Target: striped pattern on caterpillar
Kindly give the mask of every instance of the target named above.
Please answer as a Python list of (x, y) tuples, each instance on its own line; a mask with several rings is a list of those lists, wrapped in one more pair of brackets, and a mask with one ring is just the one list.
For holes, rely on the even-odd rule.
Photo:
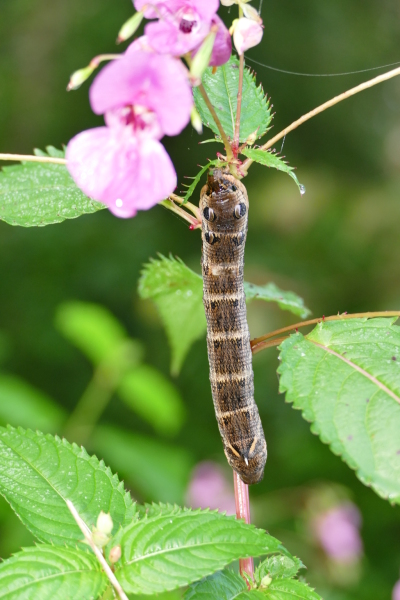
[(254, 379), (252, 367), (252, 357), (243, 283), (244, 251), (247, 232), (249, 204), (246, 189), (243, 184), (227, 172), (218, 168), (209, 171), (207, 183), (201, 191), (200, 207), (202, 218), (202, 250), (203, 300), (207, 322), (207, 342), (212, 394), (219, 428), (228, 462), (246, 484), (258, 483), (263, 476), (267, 453), (265, 438), (257, 407), (254, 400)]

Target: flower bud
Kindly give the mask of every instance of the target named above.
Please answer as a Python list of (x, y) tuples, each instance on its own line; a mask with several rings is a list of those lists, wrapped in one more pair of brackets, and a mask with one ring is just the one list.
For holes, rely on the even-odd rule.
[(244, 16), (249, 19), (251, 19), (255, 21), (261, 25), (262, 23), (262, 19), (259, 14), (257, 10), (252, 6), (248, 4), (244, 4), (242, 7)]
[(213, 27), (210, 32), (206, 37), (202, 43), (199, 49), (196, 53), (193, 59), (191, 64), (190, 71), (191, 77), (195, 80), (200, 80), (205, 70), (209, 64), (216, 36), (216, 31)]
[(257, 45), (261, 41), (263, 33), (263, 29), (260, 23), (259, 23), (254, 20), (243, 17), (235, 20), (232, 25), (230, 31), (233, 35), (234, 44), (239, 55), (241, 55), (250, 48)]
[(203, 128), (201, 118), (198, 112), (195, 107), (193, 107), (191, 113), (191, 124), (198, 134), (202, 134)]
[(246, 140), (246, 144), (249, 145), (253, 145), (257, 139), (258, 137), (258, 128), (256, 131), (250, 134)]
[(263, 577), (260, 583), (260, 588), (268, 588), (272, 581), (272, 578), (268, 575), (267, 575)]
[(74, 90), (78, 89), (92, 74), (96, 67), (90, 65), (86, 67), (78, 70), (73, 73), (67, 86), (67, 91)]
[(121, 556), (121, 546), (117, 545), (118, 546), (114, 546), (110, 551), (109, 556), (109, 560), (111, 564), (114, 564), (120, 560)]
[(113, 522), (111, 517), (109, 513), (104, 513), (102, 510), (99, 515), (97, 520), (96, 527), (97, 531), (98, 531), (105, 534), (106, 535), (110, 535), (112, 531), (113, 527)]
[(117, 40), (117, 44), (121, 43), (129, 38), (136, 32), (140, 25), (143, 19), (143, 12), (137, 12), (123, 24), (118, 34)]
[(110, 537), (103, 532), (100, 531), (95, 528), (93, 532), (92, 533), (92, 540), (95, 545), (99, 548), (102, 548), (107, 545), (110, 539)]

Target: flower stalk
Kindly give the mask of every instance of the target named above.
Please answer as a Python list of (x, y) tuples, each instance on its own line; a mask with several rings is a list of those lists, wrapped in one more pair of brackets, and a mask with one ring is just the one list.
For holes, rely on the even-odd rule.
[[(249, 493), (248, 485), (241, 480), (238, 474), (234, 470), (233, 474), (234, 478), (234, 487), (236, 511), (236, 519), (243, 519), (247, 524), (251, 524)], [(249, 578), (254, 579), (254, 562), (252, 557), (248, 557), (239, 560), (240, 575), (245, 579), (248, 588), (250, 588)]]

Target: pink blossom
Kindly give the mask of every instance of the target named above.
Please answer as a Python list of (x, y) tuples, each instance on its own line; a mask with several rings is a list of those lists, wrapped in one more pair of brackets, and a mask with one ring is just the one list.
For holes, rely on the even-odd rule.
[(226, 480), (223, 469), (216, 463), (210, 461), (199, 463), (194, 470), (188, 487), (186, 499), (187, 504), (194, 508), (206, 508), (217, 509), (232, 514), (236, 513), (233, 491)]
[(90, 89), (90, 100), (93, 111), (98, 114), (103, 114), (111, 110), (129, 105), (137, 105), (144, 106), (156, 114), (163, 133), (169, 135), (178, 135), (188, 123), (193, 103), (191, 88), (181, 61), (167, 55), (162, 56), (142, 50), (137, 41), (128, 50), (123, 57), (108, 64), (95, 79)]
[(243, 54), (250, 48), (259, 44), (263, 35), (263, 28), (261, 24), (255, 20), (243, 17), (236, 21), (232, 27), (233, 29), (233, 38), (234, 44), (239, 55)]
[(315, 529), (318, 540), (325, 551), (332, 559), (346, 563), (352, 562), (360, 557), (363, 549), (362, 541), (359, 532), (359, 528), (361, 524), (361, 516), (356, 506), (352, 503), (348, 502), (329, 510), (316, 518), (315, 525)]
[(400, 600), (400, 580), (398, 581), (397, 581), (393, 589), (392, 596), (392, 600)]
[[(213, 25), (217, 25), (217, 47), (210, 64), (216, 66), (228, 60), (231, 52), (231, 42), (228, 31), (220, 18), (216, 15), (219, 5), (219, 0), (164, 0), (163, 2), (157, 1), (156, 5), (151, 12), (151, 17), (159, 16), (157, 21), (146, 25), (145, 32), (150, 44), (154, 50), (162, 54), (171, 54), (175, 56), (181, 56), (191, 51), (196, 51), (210, 31)], [(140, 9), (146, 4), (142, 0), (135, 0), (135, 8)], [(150, 13), (145, 12), (146, 16)]]
[(173, 192), (177, 183), (176, 174), (172, 163), (162, 144), (148, 135), (146, 128), (140, 135), (134, 122), (128, 123), (121, 113), (119, 125), (114, 124), (108, 127), (101, 127), (84, 131), (73, 138), (68, 144), (66, 154), (68, 170), (79, 187), (86, 195), (106, 204), (112, 213), (119, 217), (127, 218), (135, 216), (137, 210), (145, 210), (150, 208)]

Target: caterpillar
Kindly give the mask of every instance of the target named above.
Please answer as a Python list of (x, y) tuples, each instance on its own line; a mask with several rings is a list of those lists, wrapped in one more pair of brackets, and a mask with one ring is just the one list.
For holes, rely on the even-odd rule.
[(247, 232), (249, 203), (246, 189), (243, 184), (225, 170), (217, 168), (209, 171), (207, 183), (201, 190), (200, 207), (202, 218), (202, 250), (203, 300), (207, 323), (207, 344), (212, 395), (219, 428), (228, 462), (246, 484), (258, 483), (262, 479), (267, 455), (266, 443), (258, 409), (254, 400), (254, 379), (252, 367), (252, 357), (243, 283), (244, 253)]

